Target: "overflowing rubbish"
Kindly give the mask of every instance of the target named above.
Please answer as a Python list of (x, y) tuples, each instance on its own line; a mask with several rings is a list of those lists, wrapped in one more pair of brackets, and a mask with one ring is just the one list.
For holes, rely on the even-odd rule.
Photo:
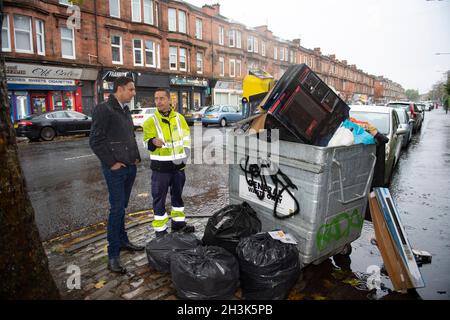
[(369, 196), (370, 211), (375, 231), (376, 241), (384, 262), (386, 270), (396, 291), (405, 292), (409, 289), (414, 288), (420, 288), (425, 286), (412, 249), (408, 240), (407, 235), (401, 222), (399, 214), (394, 201), (391, 196), (388, 189), (384, 188), (374, 188), (374, 191)]
[(231, 299), (239, 286), (239, 267), (237, 259), (233, 255), (223, 248), (215, 246), (203, 246), (193, 249), (176, 253), (171, 256), (171, 273), (173, 284), (179, 298), (193, 300), (227, 300)]
[(261, 222), (253, 209), (246, 201), (241, 204), (233, 205), (229, 205), (214, 213), (212, 217), (208, 220), (202, 240), (203, 244), (208, 245), (221, 247), (225, 249), (230, 253), (235, 254), (236, 247), (241, 239), (257, 233), (261, 231)]
[(146, 244), (146, 252), (149, 264), (153, 268), (160, 272), (166, 273), (170, 272), (170, 257), (175, 253), (195, 248), (201, 245), (201, 241), (192, 233), (185, 233), (178, 232), (174, 233), (169, 233), (161, 237), (158, 237)]
[(241, 240), (236, 248), (240, 269), (240, 276), (242, 292), (244, 298), (250, 300), (278, 300), (285, 299), (288, 295), (290, 290), (295, 284), (300, 276), (301, 268), (301, 263), (299, 257), (299, 253), (296, 245), (282, 242), (273, 238), (269, 233), (265, 232), (250, 236)]

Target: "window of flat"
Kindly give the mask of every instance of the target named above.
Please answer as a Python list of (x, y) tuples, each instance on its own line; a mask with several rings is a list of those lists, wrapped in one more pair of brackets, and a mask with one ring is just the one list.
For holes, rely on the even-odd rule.
[(36, 28), (36, 35), (37, 53), (40, 55), (45, 55), (45, 34), (44, 21), (37, 19), (35, 20)]
[(75, 44), (74, 33), (74, 29), (72, 28), (61, 27), (60, 29), (61, 35), (61, 47), (62, 57), (64, 58), (71, 59), (75, 59)]
[(144, 65), (143, 60), (143, 55), (142, 40), (140, 39), (133, 39), (133, 43), (134, 61), (134, 65), (137, 66), (142, 66)]
[(236, 69), (236, 63), (234, 59), (230, 59), (229, 62), (229, 73), (230, 77), (235, 77)]
[(196, 63), (197, 69), (197, 73), (202, 74), (203, 72), (203, 54), (202, 52), (198, 52), (197, 55)]
[(236, 31), (234, 30), (230, 30), (229, 33), (229, 47), (235, 47), (236, 43)]
[(32, 34), (31, 17), (19, 15), (14, 15), (14, 28), (15, 48), (16, 52), (23, 53), (33, 53), (33, 43)]
[(224, 57), (219, 57), (220, 74), (220, 76), (224, 76), (225, 66)]
[(241, 77), (242, 75), (241, 67), (242, 69), (242, 64), (241, 60), (236, 60), (236, 73), (237, 77)]
[(274, 47), (274, 58), (273, 56), (274, 60), (276, 60), (278, 59), (278, 48), (276, 47)]
[(112, 57), (112, 63), (115, 64), (121, 64), (123, 63), (122, 54), (122, 39), (121, 37), (116, 35), (112, 35), (111, 37)]
[(148, 67), (156, 67), (156, 60), (155, 47), (155, 43), (152, 41), (146, 40), (145, 43), (145, 65)]
[(2, 51), (9, 52), (11, 51), (11, 45), (10, 28), (9, 17), (8, 15), (4, 15), (3, 17), (2, 30)]
[(224, 45), (224, 28), (223, 26), (219, 26), (219, 43), (220, 45)]
[(186, 12), (179, 10), (178, 11), (178, 31), (181, 33), (185, 33), (187, 32), (186, 23)]
[(153, 12), (154, 9), (153, 0), (143, 0), (143, 7), (144, 19), (144, 23), (152, 25), (154, 24), (154, 17)]
[(242, 48), (242, 38), (241, 33), (240, 31), (236, 31), (236, 48), (240, 48), (238, 49)]
[(247, 41), (247, 48), (248, 52), (253, 52), (254, 50), (254, 37), (252, 36), (248, 36)]
[(169, 18), (168, 25), (169, 31), (176, 32), (177, 30), (176, 13), (176, 9), (172, 8), (169, 8), (168, 11), (168, 20)]
[(179, 67), (180, 71), (186, 71), (187, 69), (187, 49), (185, 48), (180, 48), (179, 51)]
[(264, 56), (265, 58), (266, 54), (266, 44), (263, 40), (261, 43), (261, 52), (262, 56)]
[(141, 16), (141, 0), (131, 0), (132, 12), (132, 21), (135, 22), (140, 22), (142, 21)]
[(195, 33), (196, 39), (202, 40), (202, 32), (203, 34), (202, 27), (202, 20), (197, 18), (196, 19), (196, 35)]
[(172, 47), (172, 45), (169, 49), (169, 66), (170, 70), (177, 70), (178, 49), (177, 47)]
[(113, 17), (120, 18), (120, 0), (109, 0), (109, 4), (110, 16)]

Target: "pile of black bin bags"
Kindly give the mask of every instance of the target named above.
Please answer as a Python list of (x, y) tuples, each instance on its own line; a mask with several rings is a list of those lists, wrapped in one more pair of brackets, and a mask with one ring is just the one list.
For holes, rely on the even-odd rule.
[(146, 245), (146, 252), (150, 266), (160, 272), (171, 273), (173, 284), (177, 292), (177, 296), (182, 299), (203, 300), (227, 300), (232, 299), (237, 289), (241, 286), (243, 298), (251, 300), (268, 300), (285, 299), (300, 275), (301, 266), (297, 247), (274, 239), (267, 233), (261, 233), (261, 223), (256, 213), (247, 202), (237, 205), (230, 205), (218, 211), (208, 220), (202, 241), (198, 240), (194, 234), (180, 233), (171, 233), (159, 238), (155, 238)]

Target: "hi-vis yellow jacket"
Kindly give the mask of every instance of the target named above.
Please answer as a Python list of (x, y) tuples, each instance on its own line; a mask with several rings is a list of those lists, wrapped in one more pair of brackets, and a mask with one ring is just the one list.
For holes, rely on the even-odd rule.
[(163, 140), (165, 144), (161, 148), (157, 148), (153, 151), (149, 151), (151, 160), (160, 161), (173, 161), (187, 159), (185, 148), (190, 148), (191, 144), (190, 137), (190, 130), (184, 117), (180, 114), (172, 110), (167, 118), (157, 111), (146, 120), (143, 125), (143, 141), (147, 149), (149, 139), (158, 138)]

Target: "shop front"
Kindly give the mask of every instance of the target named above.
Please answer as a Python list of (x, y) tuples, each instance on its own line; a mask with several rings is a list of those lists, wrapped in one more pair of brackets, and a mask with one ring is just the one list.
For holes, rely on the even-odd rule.
[(213, 92), (214, 100), (214, 105), (229, 105), (234, 106), (240, 108), (241, 106), (241, 101), (243, 93), (242, 82), (232, 81), (218, 81), (214, 87), (214, 94)]
[[(100, 73), (99, 86), (99, 102), (105, 101), (108, 99), (109, 95), (113, 93), (114, 82), (117, 78), (122, 77), (128, 77), (132, 79), (135, 83), (137, 78), (137, 73), (131, 71), (125, 70), (106, 70)], [(135, 108), (135, 98), (130, 102), (129, 106), (130, 110)]]
[(96, 70), (87, 70), (68, 68), (27, 64), (6, 63), (6, 68), (8, 95), (12, 111), (12, 121), (21, 119), (31, 114), (40, 114), (46, 112), (58, 110), (71, 110), (80, 112), (84, 112), (82, 94), (82, 87), (94, 87), (94, 81), (97, 76)]
[(169, 88), (169, 76), (150, 73), (138, 73), (136, 84), (135, 108), (155, 107), (154, 98), (154, 94), (157, 88)]
[(190, 111), (193, 111), (198, 108), (204, 105), (207, 92), (208, 88), (208, 81), (205, 79), (194, 78), (175, 76), (170, 76), (170, 98), (172, 107), (180, 113), (185, 114)]

